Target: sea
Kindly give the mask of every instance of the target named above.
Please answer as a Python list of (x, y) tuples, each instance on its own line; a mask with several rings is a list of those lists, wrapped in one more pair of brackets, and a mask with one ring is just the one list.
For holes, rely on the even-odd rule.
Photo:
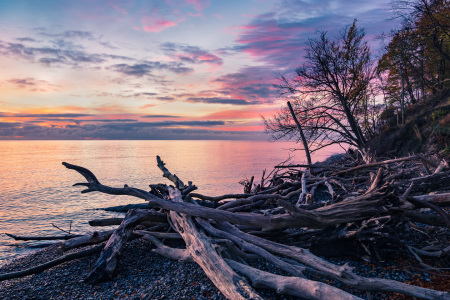
[[(62, 235), (69, 231), (74, 234), (82, 234), (91, 233), (96, 230), (106, 230), (110, 227), (96, 228), (90, 227), (88, 221), (93, 219), (123, 216), (123, 214), (104, 211), (100, 208), (136, 203), (143, 203), (143, 200), (127, 196), (113, 196), (95, 192), (84, 194), (79, 193), (83, 187), (73, 187), (74, 183), (86, 181), (77, 172), (65, 168), (61, 162), (66, 162), (90, 169), (103, 184), (115, 187), (121, 187), (125, 184), (148, 191), (148, 184), (164, 183), (171, 184), (163, 176), (156, 163), (156, 155), (160, 156), (169, 170), (185, 182), (191, 181), (199, 188), (196, 192), (213, 196), (229, 193), (243, 193), (243, 186), (238, 182), (255, 176), (255, 182), (259, 183), (263, 170), (272, 171), (274, 166), (286, 161), (293, 164), (306, 162), (303, 151), (292, 151), (300, 146), (293, 142), (283, 141), (272, 142), (264, 141), (225, 141), (219, 140), (195, 141), (189, 140), (175, 141), (171, 140), (119, 141), (102, 140), (38, 141), (16, 141), (0, 141), (0, 265), (18, 256), (28, 254), (47, 245), (50, 241), (15, 241), (4, 234), (35, 236)], [(334, 153), (343, 152), (340, 148), (335, 147), (322, 150), (313, 156), (313, 162), (322, 161)]]

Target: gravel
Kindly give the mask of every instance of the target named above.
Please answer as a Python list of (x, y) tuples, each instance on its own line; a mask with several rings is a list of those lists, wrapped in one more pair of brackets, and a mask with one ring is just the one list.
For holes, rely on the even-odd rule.
[[(38, 274), (0, 282), (0, 299), (226, 299), (206, 276), (201, 268), (196, 263), (182, 263), (170, 260), (152, 252), (153, 246), (145, 240), (139, 239), (127, 243), (123, 251), (114, 278), (110, 281), (92, 285), (82, 283), (92, 268), (99, 254), (67, 262)], [(401, 264), (391, 262), (379, 263), (367, 263), (360, 260), (348, 258), (327, 259), (339, 265), (346, 263), (355, 268), (355, 273), (367, 277), (380, 277), (407, 282), (414, 280), (414, 284), (421, 286), (430, 282), (430, 275), (422, 272), (406, 272)], [(0, 274), (29, 268), (56, 258), (63, 255), (58, 243), (37, 252), (14, 260), (7, 264), (0, 267)], [(360, 297), (367, 299), (367, 294), (315, 275), (309, 275), (310, 279), (326, 282)], [(280, 275), (289, 275), (263, 260), (256, 260), (251, 263), (254, 267)], [(272, 290), (262, 289), (255, 289), (264, 299), (299, 299), (293, 297), (281, 295)], [(391, 294), (373, 293), (373, 299), (393, 299)], [(438, 283), (428, 287), (442, 290), (446, 290), (443, 285)], [(67, 253), (88, 249), (86, 247), (69, 251)]]
[[(23, 278), (9, 280), (0, 282), (0, 299), (135, 299), (225, 299), (218, 290), (204, 274), (200, 267), (193, 263), (181, 263), (167, 259), (151, 252), (152, 246), (149, 242), (140, 239), (128, 243), (125, 247), (117, 268), (115, 276), (112, 281), (100, 283), (96, 285), (90, 285), (81, 282), (87, 275), (96, 261), (98, 254), (68, 262), (47, 270), (39, 274), (27, 276)], [(33, 254), (13, 260), (8, 264), (0, 267), (0, 273), (4, 273), (34, 266), (58, 257), (62, 253), (58, 245), (52, 245)], [(83, 248), (76, 251), (88, 248)]]

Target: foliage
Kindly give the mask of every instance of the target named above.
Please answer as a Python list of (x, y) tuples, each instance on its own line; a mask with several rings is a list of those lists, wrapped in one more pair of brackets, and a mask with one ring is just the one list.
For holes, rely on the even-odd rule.
[[(295, 113), (308, 140), (308, 147), (312, 152), (332, 144), (348, 144), (367, 154), (368, 141), (380, 134), (381, 130), (386, 132), (400, 125), (405, 126), (412, 111), (407, 110), (408, 106), (421, 103), (430, 98), (435, 98), (450, 87), (450, 6), (448, 0), (394, 0), (393, 7), (402, 24), (400, 29), (392, 31), (386, 36), (389, 40), (376, 67), (373, 68), (368, 45), (364, 40), (364, 31), (356, 28), (356, 19), (351, 26), (345, 28), (337, 38), (331, 40), (326, 32), (319, 32), (319, 37), (309, 41), (304, 64), (296, 70), (295, 78), (281, 77), (281, 84), (277, 85), (281, 95), (292, 103)], [(279, 110), (271, 119), (264, 119), (266, 131), (271, 134), (273, 139), (299, 139), (298, 131), (287, 108)], [(437, 101), (446, 100), (440, 97)]]
[(450, 72), (450, 7), (447, 0), (427, 0), (405, 1), (394, 1), (398, 16), (402, 18), (403, 25), (399, 30), (391, 31), (390, 35), (391, 41), (386, 47), (386, 51), (378, 63), (378, 70), (379, 78), (385, 78), (385, 83), (381, 87), (388, 103), (392, 105), (399, 105), (403, 96), (405, 103), (413, 104), (420, 100), (435, 94), (444, 88), (450, 86), (449, 76)]
[[(290, 98), (293, 108), (309, 142), (309, 147), (312, 152), (332, 144), (346, 143), (364, 151), (366, 142), (365, 134), (369, 120), (362, 115), (366, 114), (371, 95), (369, 85), (373, 76), (369, 47), (364, 39), (364, 31), (356, 28), (356, 19), (351, 26), (345, 28), (337, 38), (331, 40), (325, 32), (320, 32), (318, 39), (310, 39), (305, 59), (306, 63), (297, 69), (295, 78), (291, 79), (281, 76), (281, 84), (277, 85), (281, 94), (285, 97)], [(272, 119), (264, 119), (267, 132), (271, 133), (274, 139), (297, 137), (298, 133), (287, 108), (280, 110)]]

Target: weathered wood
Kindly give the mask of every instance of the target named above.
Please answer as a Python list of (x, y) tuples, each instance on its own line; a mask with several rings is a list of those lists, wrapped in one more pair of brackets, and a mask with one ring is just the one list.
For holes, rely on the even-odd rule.
[(293, 118), (296, 124), (299, 131), (304, 148), (305, 154), (307, 159), (307, 163), (311, 166), (312, 162), (309, 149), (308, 144), (304, 135), (301, 125), (298, 120), (292, 107), (289, 101), (287, 101), (287, 104)]
[(422, 195), (412, 196), (413, 199), (428, 202), (435, 205), (439, 206), (444, 207), (450, 206), (450, 193), (442, 193), (442, 194)]
[[(180, 203), (165, 200), (140, 189), (132, 188), (127, 186), (123, 188), (114, 188), (103, 185), (94, 176), (95, 180), (90, 178), (88, 183), (79, 183), (74, 185), (86, 186), (89, 188), (81, 192), (88, 192), (99, 191), (107, 194), (120, 195), (128, 195), (138, 197), (147, 200), (151, 204), (157, 205), (165, 209), (197, 217), (207, 218), (222, 221), (227, 221), (234, 224), (246, 225), (267, 230), (307, 227), (314, 228), (324, 228), (333, 225), (360, 220), (381, 212), (386, 211), (382, 206), (383, 199), (377, 199), (370, 201), (358, 201), (354, 199), (338, 203), (325, 207), (309, 211), (298, 209), (295, 217), (287, 214), (283, 215), (265, 216), (253, 213), (234, 213), (195, 205), (188, 203)], [(68, 168), (73, 169), (79, 172), (84, 176), (90, 176), (91, 172), (84, 168), (66, 163), (62, 163)], [(288, 199), (292, 194), (284, 196), (277, 194), (271, 195), (264, 195), (278, 199)]]
[(344, 167), (329, 165), (316, 163), (314, 164), (301, 164), (287, 165), (275, 166), (273, 167), (277, 169), (288, 168), (299, 168), (303, 167), (304, 168), (308, 168), (312, 169), (313, 168), (317, 168), (331, 170), (341, 170), (345, 169)]
[(268, 273), (239, 263), (232, 260), (226, 259), (226, 262), (235, 270), (243, 274), (250, 279), (253, 285), (260, 288), (268, 288), (276, 290), (280, 294), (292, 295), (304, 299), (316, 299), (320, 300), (323, 299), (350, 300), (362, 299), (344, 291), (324, 283), (297, 277), (289, 277)]
[(255, 195), (251, 194), (227, 194), (219, 196), (214, 197), (210, 196), (208, 196), (196, 193), (190, 193), (190, 196), (193, 197), (203, 200), (211, 201), (214, 202), (218, 202), (222, 200), (229, 199), (247, 198)]
[(143, 236), (150, 235), (156, 238), (171, 239), (182, 239), (182, 238), (179, 233), (173, 233), (161, 232), (157, 232), (142, 230), (134, 230), (133, 233)]
[(154, 216), (147, 210), (130, 210), (125, 217), (123, 221), (110, 237), (106, 245), (95, 264), (93, 269), (84, 281), (85, 283), (93, 284), (101, 281), (112, 278), (114, 272), (122, 249), (124, 245), (130, 237), (135, 225), (142, 221)]
[(19, 278), (34, 274), (40, 273), (48, 269), (61, 264), (65, 262), (84, 257), (92, 255), (98, 253), (103, 249), (104, 245), (99, 245), (89, 249), (69, 254), (64, 255), (58, 258), (43, 264), (27, 269), (19, 271), (2, 274), (0, 274), (0, 281), (7, 280), (15, 278)]
[(443, 210), (439, 207), (429, 202), (416, 199), (412, 198), (413, 199), (407, 199), (407, 200), (415, 205), (418, 205), (427, 207), (432, 209), (437, 212), (439, 216), (441, 216), (444, 221), (449, 229), (450, 227), (450, 215)]
[(334, 174), (337, 175), (344, 174), (355, 171), (361, 169), (384, 165), (397, 162), (407, 161), (417, 159), (417, 157), (415, 156), (410, 156), (408, 157), (399, 158), (395, 159), (387, 160), (381, 162), (377, 162), (360, 165), (350, 168), (342, 170)]
[(72, 235), (52, 236), (20, 236), (7, 233), (4, 234), (14, 239), (15, 240), (59, 240), (67, 240), (75, 238), (82, 236), (80, 235)]
[[(262, 299), (246, 282), (243, 278), (235, 273), (217, 253), (213, 246), (207, 237), (199, 232), (196, 227), (190, 216), (182, 215), (174, 211), (170, 211), (170, 217), (175, 227), (186, 243), (186, 247), (194, 261), (200, 266), (215, 285), (228, 299)], [(181, 194), (180, 190), (169, 187), (169, 194), (172, 202), (182, 202)]]
[(168, 179), (175, 184), (176, 187), (180, 189), (185, 189), (187, 186), (174, 174), (170, 173), (168, 169), (165, 167), (165, 163), (163, 162), (159, 156), (156, 157), (157, 161), (157, 165), (159, 169), (163, 172), (163, 177), (167, 178)]
[(232, 234), (217, 229), (207, 222), (201, 219), (197, 218), (197, 222), (211, 235), (216, 237), (230, 240), (237, 244), (240, 248), (246, 251), (256, 254), (277, 266), (281, 269), (295, 276), (300, 277), (304, 277), (305, 267), (296, 266), (291, 264), (287, 263), (269, 252), (262, 248), (247, 242), (244, 240)]
[[(156, 249), (152, 249), (152, 252), (154, 252), (165, 257), (170, 259), (175, 260), (182, 262), (193, 262), (193, 260), (189, 252), (185, 249), (180, 249), (169, 247), (165, 245), (154, 236), (150, 234), (144, 234), (142, 238), (148, 241), (149, 241), (157, 247)], [(180, 234), (178, 237), (181, 238)]]
[(244, 233), (228, 223), (224, 222), (220, 222), (220, 228), (248, 242), (261, 247), (273, 253), (278, 253), (296, 260), (304, 264), (320, 271), (320, 274), (341, 282), (352, 287), (362, 290), (370, 291), (393, 292), (400, 293), (408, 296), (431, 300), (450, 299), (450, 293), (432, 290), (403, 283), (392, 280), (375, 278), (366, 278), (359, 276), (352, 272), (352, 269), (347, 266), (337, 266), (322, 259), (312, 254), (308, 250), (292, 246), (284, 245)]
[(125, 213), (129, 211), (131, 209), (144, 209), (149, 208), (149, 207), (148, 203), (141, 203), (137, 204), (132, 204), (116, 206), (104, 208), (100, 208), (96, 210), (101, 210), (115, 212), (121, 212)]
[(112, 226), (116, 225), (120, 225), (124, 219), (125, 218), (106, 218), (102, 219), (95, 219), (88, 222), (89, 225), (95, 227)]
[(444, 222), (444, 221), (441, 216), (438, 216), (429, 214), (425, 214), (415, 211), (404, 211), (403, 214), (414, 222), (416, 222), (433, 226), (439, 226), (443, 227), (448, 225)]
[(414, 178), (407, 182), (402, 182), (395, 184), (396, 189), (398, 193), (402, 193), (409, 187), (410, 183), (415, 184), (411, 192), (413, 196), (426, 194), (426, 193), (443, 191), (448, 192), (450, 179), (450, 171), (445, 171), (440, 173), (421, 177)]
[(303, 172), (302, 175), (301, 181), (302, 185), (302, 189), (296, 205), (299, 206), (304, 203), (304, 199), (306, 196), (307, 191), (306, 188), (306, 172)]
[(79, 247), (89, 245), (100, 243), (104, 241), (108, 240), (114, 231), (115, 230), (111, 230), (107, 231), (99, 232), (96, 231), (90, 235), (81, 236), (76, 238), (71, 239), (62, 243), (62, 247), (64, 250), (68, 250)]
[[(186, 242), (187, 250), (167, 247), (156, 237), (165, 238), (170, 237), (165, 233), (161, 232), (144, 236), (156, 246), (155, 252), (175, 259), (188, 260), (192, 258), (201, 266), (216, 285), (230, 287), (228, 298), (243, 298), (246, 293), (254, 293), (254, 298), (258, 297), (245, 282), (233, 281), (233, 272), (216, 251), (240, 261), (240, 256), (249, 254), (232, 247), (233, 243), (248, 252), (257, 253), (287, 271), (300, 276), (304, 266), (298, 266), (302, 262), (309, 271), (358, 289), (370, 291), (395, 292), (426, 299), (449, 299), (449, 294), (413, 286), (389, 280), (364, 278), (353, 273), (349, 266), (337, 266), (312, 255), (308, 250), (276, 243), (240, 232), (226, 221), (241, 226), (260, 234), (280, 236), (280, 230), (304, 227), (319, 229), (341, 224), (337, 229), (342, 230), (345, 236), (356, 236), (365, 240), (387, 234), (385, 230), (378, 232), (384, 226), (389, 227), (405, 218), (394, 218), (388, 223), (383, 221), (380, 228), (369, 222), (394, 215), (404, 215), (415, 221), (408, 213), (418, 207), (440, 204), (447, 207), (448, 196), (422, 195), (436, 188), (447, 193), (450, 172), (446, 171), (431, 176), (416, 177), (420, 162), (405, 162), (416, 157), (409, 157), (344, 169), (334, 168), (338, 175), (368, 167), (370, 172), (374, 172), (373, 167), (398, 162), (402, 164), (380, 168), (368, 188), (368, 176), (361, 177), (364, 182), (354, 178), (331, 176), (329, 169), (300, 181), (298, 177), (298, 171), (290, 171), (273, 177), (270, 182), (276, 186), (254, 194), (232, 194), (209, 198), (200, 194), (189, 193), (195, 188), (191, 182), (186, 186), (169, 172), (160, 159), (164, 172), (176, 186), (184, 186), (182, 192), (162, 185), (151, 193), (130, 187), (114, 188), (102, 185), (88, 169), (64, 163), (66, 167), (78, 171), (89, 182), (76, 184), (87, 187), (82, 192), (98, 191), (104, 193), (118, 195), (128, 195), (144, 199), (153, 207), (160, 207), (169, 213), (170, 221)], [(313, 189), (329, 180), (340, 179), (342, 201), (325, 207), (309, 206), (296, 207), (294, 203), (303, 188), (308, 187)], [(216, 202), (235, 195), (234, 200), (223, 205), (218, 209), (199, 205), (190, 199), (199, 195), (198, 199)], [(212, 241), (205, 233), (198, 231), (192, 217), (202, 218), (216, 221), (219, 227), (210, 225), (211, 221), (198, 219), (198, 223), (206, 222), (205, 230), (211, 235), (222, 239)], [(259, 213), (238, 213), (233, 211), (250, 208), (257, 205), (263, 205)], [(324, 235), (325, 230), (315, 232), (301, 241), (310, 241)], [(273, 207), (275, 200), (290, 213), (285, 215), (283, 207)], [(393, 173), (393, 169), (404, 168), (407, 171)], [(210, 266), (213, 262), (212, 256), (215, 261), (220, 261), (219, 266)], [(183, 194), (192, 204), (182, 201)], [(168, 194), (172, 196), (172, 201), (166, 199)], [(222, 272), (225, 267), (225, 275), (215, 275)], [(436, 256), (437, 251), (431, 252), (432, 256)], [(344, 225), (354, 221), (355, 225)], [(416, 203), (407, 205), (408, 201)], [(283, 182), (286, 178), (291, 182)], [(404, 185), (408, 182), (409, 189)], [(174, 199), (174, 192), (178, 193)], [(434, 221), (427, 217), (427, 221)], [(412, 245), (405, 245), (412, 249)]]

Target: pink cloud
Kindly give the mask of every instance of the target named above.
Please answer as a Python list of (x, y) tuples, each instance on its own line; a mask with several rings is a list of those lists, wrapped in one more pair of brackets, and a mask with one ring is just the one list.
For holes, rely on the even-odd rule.
[(114, 5), (113, 4), (113, 9), (123, 14), (124, 15), (128, 15), (128, 13), (125, 9), (118, 7), (120, 6)]
[(186, 0), (186, 2), (192, 5), (193, 5), (194, 9), (199, 12), (203, 10), (205, 8), (210, 5), (209, 1), (205, 0)]
[(276, 89), (272, 86), (276, 81), (277, 73), (273, 71), (272, 67), (262, 66), (254, 67), (245, 67), (235, 73), (230, 73), (217, 78), (211, 82), (219, 85), (219, 89), (220, 93), (236, 98), (245, 99), (248, 101), (263, 103), (272, 103), (276, 97)]
[(180, 22), (184, 20), (184, 18), (182, 18), (177, 21), (173, 22), (166, 19), (155, 19), (151, 17), (145, 17), (141, 20), (143, 24), (142, 29), (148, 32), (160, 32), (167, 28), (175, 26)]
[(142, 109), (149, 108), (156, 106), (157, 105), (151, 104), (147, 104), (138, 108)]

